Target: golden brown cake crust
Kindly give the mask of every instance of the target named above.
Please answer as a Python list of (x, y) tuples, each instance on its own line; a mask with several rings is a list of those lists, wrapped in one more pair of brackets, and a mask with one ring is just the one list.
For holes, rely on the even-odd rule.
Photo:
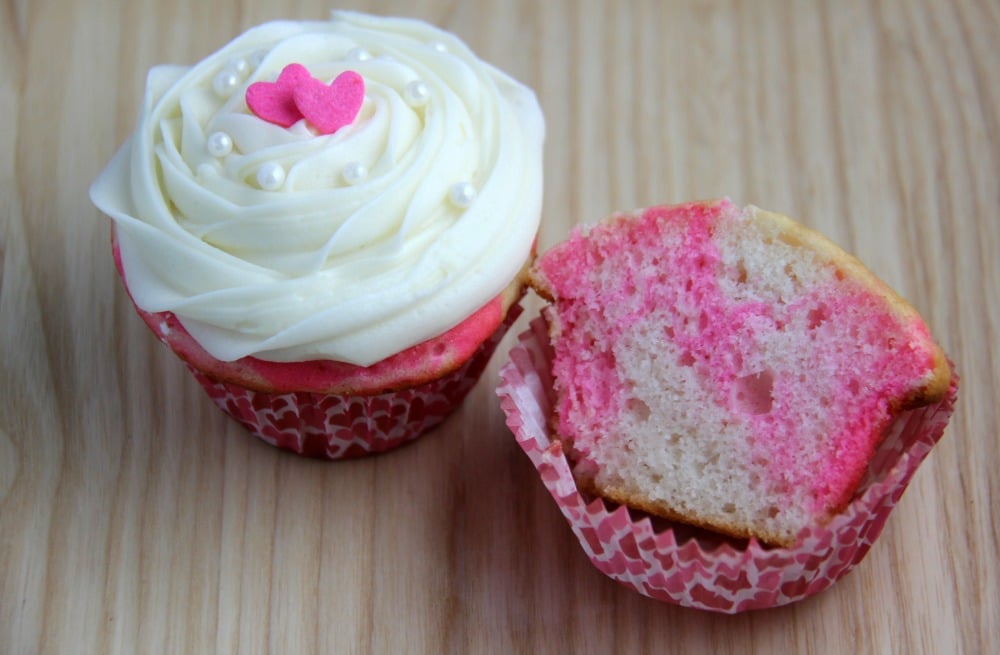
[[(917, 310), (892, 288), (875, 275), (854, 256), (845, 251), (820, 233), (807, 227), (784, 215), (750, 206), (756, 220), (773, 225), (781, 239), (793, 245), (798, 244), (819, 253), (846, 275), (864, 284), (869, 290), (883, 298), (889, 308), (903, 322), (909, 325), (924, 323)], [(946, 395), (951, 379), (951, 369), (943, 350), (927, 335), (933, 353), (934, 365), (925, 384), (907, 396), (898, 400), (895, 410), (910, 409), (938, 402)]]

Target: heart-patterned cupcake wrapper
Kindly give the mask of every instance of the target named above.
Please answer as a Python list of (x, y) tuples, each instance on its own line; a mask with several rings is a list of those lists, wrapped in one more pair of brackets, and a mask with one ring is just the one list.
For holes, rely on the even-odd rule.
[(900, 414), (872, 460), (867, 473), (848, 507), (826, 525), (804, 529), (794, 548), (770, 548), (753, 539), (741, 542), (669, 522), (582, 493), (577, 487), (560, 443), (550, 440), (553, 386), (549, 366), (552, 354), (544, 320), (539, 318), (520, 336), (500, 374), (499, 396), (508, 424), (594, 565), (609, 577), (648, 597), (684, 606), (727, 613), (780, 606), (804, 599), (825, 589), (852, 570), (868, 552), (919, 465), (941, 437), (953, 411), (957, 395), (957, 376), (953, 375), (951, 387), (942, 402)]
[(509, 308), (506, 318), (496, 330), (459, 369), (438, 379), (411, 388), (375, 395), (348, 395), (301, 392), (295, 393), (267, 393), (216, 380), (189, 365), (191, 371), (216, 405), (243, 425), (253, 434), (271, 445), (307, 456), (335, 460), (381, 453), (408, 443), (440, 423), (457, 408), (482, 374), (497, 346), (523, 309), (516, 303)]

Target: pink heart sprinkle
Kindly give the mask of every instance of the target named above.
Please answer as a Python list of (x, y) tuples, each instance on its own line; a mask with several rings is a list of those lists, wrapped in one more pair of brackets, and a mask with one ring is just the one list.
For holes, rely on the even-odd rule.
[(294, 90), (303, 84), (314, 80), (306, 68), (300, 64), (293, 63), (286, 66), (280, 74), (276, 82), (257, 82), (248, 86), (245, 98), (248, 106), (255, 115), (264, 120), (288, 128), (304, 116), (294, 101)]
[(364, 81), (361, 75), (354, 71), (344, 71), (328, 86), (313, 78), (300, 81), (293, 91), (294, 104), (304, 117), (323, 134), (331, 134), (354, 121), (360, 110), (364, 97)]

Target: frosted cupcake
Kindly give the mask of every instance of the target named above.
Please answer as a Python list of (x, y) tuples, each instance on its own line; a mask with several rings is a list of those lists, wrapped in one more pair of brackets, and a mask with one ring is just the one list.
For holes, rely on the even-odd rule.
[(135, 307), (153, 331), (183, 359), (216, 403), (264, 440), (305, 454), (336, 458), (382, 451), (408, 441), (442, 420), (474, 384), (503, 333), (518, 313), (525, 269), (531, 261), (541, 208), (544, 120), (532, 91), (479, 59), (457, 37), (420, 21), (337, 12), (329, 22), (273, 22), (251, 29), (194, 67), (161, 66), (151, 70), (136, 130), (93, 184), (91, 198), (112, 219), (115, 260)]

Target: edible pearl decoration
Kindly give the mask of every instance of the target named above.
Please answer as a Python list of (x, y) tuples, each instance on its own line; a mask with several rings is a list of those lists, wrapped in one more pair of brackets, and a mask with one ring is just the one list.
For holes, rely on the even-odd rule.
[(468, 208), (476, 198), (477, 192), (476, 188), (470, 182), (461, 182), (452, 186), (449, 192), (449, 200), (457, 207), (463, 209)]
[(245, 75), (249, 70), (249, 64), (247, 60), (243, 58), (236, 58), (229, 63), (227, 67), (239, 75)]
[(409, 83), (404, 87), (403, 94), (404, 99), (411, 107), (419, 107), (424, 106), (428, 102), (430, 95), (430, 91), (428, 85), (424, 82), (420, 80), (416, 80)]
[(349, 163), (343, 168), (342, 175), (344, 180), (350, 185), (356, 185), (368, 177), (368, 170), (361, 162), (355, 161)]
[(216, 94), (222, 97), (227, 97), (233, 94), (241, 82), (239, 74), (234, 70), (228, 67), (221, 70), (216, 76), (213, 81), (213, 88)]
[(363, 48), (356, 47), (347, 52), (347, 59), (354, 62), (362, 62), (370, 60), (373, 55)]
[(209, 153), (215, 157), (223, 157), (229, 154), (233, 148), (233, 143), (232, 139), (227, 133), (219, 131), (211, 134), (207, 137), (206, 147)]
[(257, 175), (257, 180), (258, 184), (263, 190), (272, 191), (279, 189), (284, 183), (286, 174), (284, 168), (279, 164), (272, 162), (264, 163), (258, 170)]

